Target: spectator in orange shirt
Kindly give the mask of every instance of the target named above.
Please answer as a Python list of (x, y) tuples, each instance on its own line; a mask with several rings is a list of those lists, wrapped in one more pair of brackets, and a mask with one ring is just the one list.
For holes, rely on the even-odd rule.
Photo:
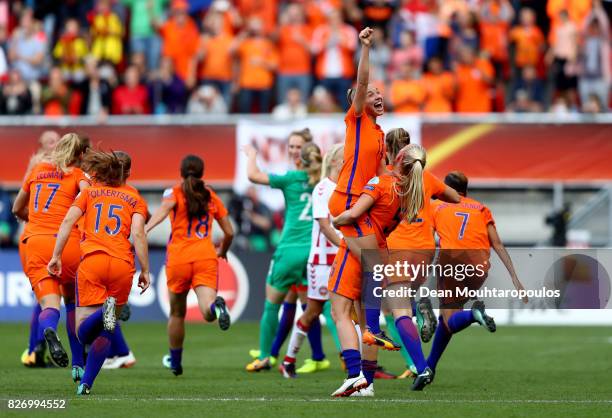
[(274, 81), (274, 74), (278, 65), (278, 56), (275, 45), (265, 36), (262, 21), (257, 18), (252, 18), (248, 23), (247, 33), (240, 35), (244, 38), (238, 47), (239, 69), (238, 87), (240, 87), (238, 109), (240, 113), (250, 113), (255, 98), (257, 100), (259, 113), (269, 113)]
[(289, 4), (281, 17), (281, 25), (278, 34), (279, 62), (277, 87), (277, 103), (282, 103), (287, 93), (291, 88), (295, 88), (299, 89), (302, 97), (308, 97), (310, 93), (311, 83), (311, 58), (310, 43), (312, 35), (312, 29), (306, 24), (303, 7), (299, 4)]
[(528, 8), (523, 8), (520, 12), (520, 25), (513, 28), (510, 32), (510, 42), (514, 44), (515, 48), (514, 65), (519, 70), (526, 66), (537, 66), (543, 52), (546, 46), (543, 33), (535, 24), (535, 14), (533, 10)]
[(452, 112), (452, 103), (454, 99), (456, 87), (455, 78), (451, 72), (445, 71), (441, 59), (437, 57), (429, 59), (427, 66), (427, 71), (421, 80), (426, 92), (426, 97), (424, 109), (425, 113), (448, 113)]
[(220, 92), (227, 107), (231, 107), (231, 88), (233, 73), (233, 53), (236, 51), (237, 43), (234, 36), (224, 30), (224, 19), (222, 13), (209, 13), (205, 19), (204, 25), (205, 30), (200, 39), (198, 57), (201, 63), (200, 72), (200, 82), (204, 85), (212, 85)]
[(261, 21), (263, 33), (266, 35), (270, 35), (276, 28), (277, 17), (278, 13), (278, 0), (234, 0), (239, 13), (247, 21), (256, 18)]
[(494, 72), (493, 67), (487, 59), (477, 58), (474, 49), (467, 47), (463, 47), (460, 51), (459, 56), (460, 60), (457, 64), (456, 69), (456, 73), (458, 85), (456, 108), (457, 112), (465, 112), (486, 113), (491, 112), (492, 106), (490, 92), (490, 87), (493, 80)]
[(389, 103), (393, 111), (397, 113), (415, 113), (421, 111), (426, 98), (426, 91), (420, 78), (419, 73), (419, 68), (409, 62), (405, 62), (402, 67), (398, 77), (392, 82), (390, 86)]
[(327, 23), (316, 28), (313, 34), (312, 46), (313, 52), (316, 56), (316, 66), (315, 73), (320, 84), (333, 94), (338, 104), (343, 107), (344, 112), (348, 110), (348, 102), (345, 98), (347, 90), (351, 87), (353, 81), (354, 69), (353, 56), (357, 46), (358, 32), (351, 26), (343, 23), (341, 11), (333, 9), (329, 12)]
[(177, 74), (186, 84), (190, 88), (195, 85), (196, 77), (196, 56), (198, 48), (199, 36), (198, 28), (188, 13), (189, 3), (185, 0), (173, 0), (172, 5), (172, 16), (160, 28), (163, 44), (162, 55), (171, 58)]
[(479, 12), (481, 40), (481, 49), (488, 53), (494, 66), (496, 73), (496, 79), (507, 78), (504, 75), (508, 58), (508, 32), (509, 26), (514, 17), (514, 10), (508, 0), (485, 0), (481, 6)]

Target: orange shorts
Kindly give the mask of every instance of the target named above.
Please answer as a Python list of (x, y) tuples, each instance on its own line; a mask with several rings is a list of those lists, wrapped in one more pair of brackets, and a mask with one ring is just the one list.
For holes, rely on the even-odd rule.
[(184, 293), (195, 287), (204, 286), (217, 290), (218, 286), (218, 259), (207, 259), (190, 263), (177, 264), (170, 266), (166, 266), (167, 286), (169, 291), (176, 294)]
[[(350, 225), (345, 225), (338, 228), (344, 237), (358, 237), (370, 235), (375, 233), (374, 227), (369, 215), (366, 213), (359, 218), (356, 222)], [(329, 210), (331, 215), (335, 217), (339, 215), (346, 210), (351, 208), (359, 198), (359, 196), (336, 191), (334, 191), (331, 196), (328, 205)]]
[(360, 298), (362, 289), (362, 273), (361, 264), (357, 258), (353, 255), (345, 245), (341, 245), (331, 267), (328, 285), (328, 290), (332, 292), (343, 296), (356, 301)]
[(124, 305), (128, 300), (132, 285), (135, 269), (133, 264), (125, 260), (111, 256), (101, 251), (85, 255), (78, 268), (77, 285), (77, 306), (91, 306), (103, 304), (107, 297), (111, 296), (116, 298), (118, 305)]
[[(71, 235), (66, 244), (62, 257), (62, 273), (60, 278), (52, 278), (48, 272), (47, 267), (52, 256), (56, 238), (52, 235), (33, 235), (28, 238), (26, 242), (26, 263), (25, 272), (29, 279), (33, 289), (39, 299), (42, 296), (52, 293), (52, 289), (59, 289), (59, 285), (74, 285), (76, 274), (80, 260), (80, 252), (79, 239), (78, 235)], [(44, 288), (39, 288), (38, 284), (45, 279), (52, 279), (57, 282), (57, 286), (53, 285), (52, 287), (47, 283)]]

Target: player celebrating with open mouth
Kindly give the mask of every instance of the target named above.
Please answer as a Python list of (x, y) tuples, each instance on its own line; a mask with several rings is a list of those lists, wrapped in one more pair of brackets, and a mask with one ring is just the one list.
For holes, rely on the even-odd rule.
[(52, 257), (48, 265), (49, 273), (60, 276), (64, 268), (62, 257), (75, 224), (84, 215), (83, 239), (80, 244), (82, 259), (78, 267), (76, 325), (78, 338), (82, 344), (90, 345), (84, 373), (77, 391), (77, 395), (88, 395), (110, 349), (118, 313), (127, 302), (135, 272), (134, 255), (129, 238), (133, 239), (135, 252), (141, 268), (138, 284), (143, 293), (150, 285), (147, 241), (144, 228), (147, 211), (146, 203), (134, 188), (125, 185), (126, 175), (123, 162), (116, 154), (99, 151), (90, 151), (83, 160), (83, 167), (93, 179), (94, 185), (80, 193), (68, 211), (60, 226)]
[[(168, 324), (169, 346), (170, 354), (164, 357), (163, 364), (177, 376), (183, 374), (182, 355), (185, 332), (185, 321), (187, 297), (189, 290), (193, 288), (205, 321), (211, 322), (217, 319), (221, 330), (227, 330), (230, 326), (230, 318), (224, 298), (217, 296), (218, 278), (218, 258), (225, 259), (233, 238), (233, 230), (227, 210), (219, 197), (202, 179), (204, 172), (204, 162), (199, 156), (188, 155), (182, 160), (180, 170), (182, 183), (164, 191), (162, 203), (146, 225), (147, 233), (166, 218), (172, 211), (171, 224), (172, 228), (171, 237), (167, 247), (166, 272), (170, 303), (170, 314)], [(213, 218), (217, 221), (223, 232), (224, 238), (217, 252), (212, 241)]]
[(245, 367), (247, 371), (252, 372), (271, 369), (270, 354), (271, 346), (279, 324), (278, 315), (283, 300), (292, 285), (304, 283), (311, 241), (312, 221), (311, 201), (313, 188), (320, 179), (322, 158), (318, 145), (305, 141), (298, 131), (289, 136), (290, 146), (292, 141), (300, 141), (300, 163), (297, 170), (292, 170), (283, 175), (275, 175), (262, 172), (257, 165), (257, 150), (251, 146), (245, 146), (244, 151), (248, 157), (247, 168), (248, 177), (251, 182), (280, 189), (283, 193), (286, 207), (285, 218), (281, 239), (272, 259), (266, 285), (266, 299), (260, 325), (260, 355)]

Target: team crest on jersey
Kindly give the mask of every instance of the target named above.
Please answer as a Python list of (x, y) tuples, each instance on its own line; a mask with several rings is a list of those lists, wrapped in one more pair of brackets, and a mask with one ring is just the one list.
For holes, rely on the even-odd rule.
[(380, 180), (378, 176), (377, 176), (375, 177), (374, 177), (368, 181), (368, 184), (379, 184)]
[(364, 189), (372, 191), (376, 190), (375, 189), (375, 187), (371, 185), (368, 185), (364, 186)]

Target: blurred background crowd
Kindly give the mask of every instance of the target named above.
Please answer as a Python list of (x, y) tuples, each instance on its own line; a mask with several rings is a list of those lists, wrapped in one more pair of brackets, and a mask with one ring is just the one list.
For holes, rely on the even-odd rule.
[(25, 1), (0, 1), (0, 114), (93, 115), (102, 118), (109, 114), (212, 114), (268, 112), (279, 118), (301, 117), (309, 113), (328, 113), (346, 110), (345, 91), (354, 81), (359, 45), (356, 33), (366, 25), (375, 28), (375, 44), (370, 51), (372, 80), (384, 91), (388, 109), (397, 112), (581, 112), (596, 113), (608, 111), (610, 100), (610, 42), (609, 25), (612, 2), (597, 0), (169, 0), (29, 0)]

